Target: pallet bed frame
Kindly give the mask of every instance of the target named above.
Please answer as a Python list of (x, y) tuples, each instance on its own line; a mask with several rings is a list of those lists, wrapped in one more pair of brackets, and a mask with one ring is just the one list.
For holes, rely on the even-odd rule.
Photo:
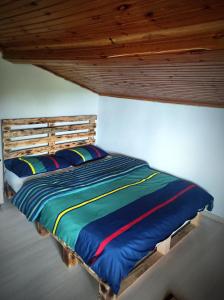
[[(89, 144), (93, 144), (95, 141), (96, 115), (84, 115), (82, 116), (60, 117), (39, 118), (19, 119), (8, 119), (2, 120), (3, 152), (4, 159), (13, 158), (25, 155), (30, 155), (46, 153), (52, 154), (61, 149)], [(199, 224), (201, 215), (198, 213), (196, 217), (185, 224), (166, 239), (158, 244), (153, 252), (140, 261), (130, 273), (122, 282), (119, 294), (115, 295), (108, 284), (102, 281), (98, 276), (89, 266), (84, 263), (82, 259), (63, 242), (46, 230), (41, 224), (36, 222), (36, 227), (39, 234), (44, 237), (51, 236), (61, 244), (63, 251), (61, 256), (67, 267), (72, 267), (79, 263), (88, 273), (96, 279), (99, 284), (99, 300), (112, 300), (116, 299), (146, 271), (154, 265), (176, 245), (180, 241)], [(15, 193), (6, 182), (4, 190), (6, 196), (9, 200)]]

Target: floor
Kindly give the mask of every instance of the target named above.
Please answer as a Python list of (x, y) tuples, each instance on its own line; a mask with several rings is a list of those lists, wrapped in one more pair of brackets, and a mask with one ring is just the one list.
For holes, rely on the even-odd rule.
[[(22, 214), (10, 204), (5, 204), (0, 211), (0, 300), (40, 300), (52, 299), (75, 300), (97, 300), (98, 287), (94, 279), (89, 276), (79, 265), (69, 270), (63, 263), (60, 256), (61, 249), (53, 239), (40, 237), (32, 224), (28, 222)], [(120, 297), (121, 300), (163, 300), (171, 292), (179, 300), (224, 300), (224, 224), (204, 217), (199, 227), (194, 230), (154, 266), (149, 270)]]

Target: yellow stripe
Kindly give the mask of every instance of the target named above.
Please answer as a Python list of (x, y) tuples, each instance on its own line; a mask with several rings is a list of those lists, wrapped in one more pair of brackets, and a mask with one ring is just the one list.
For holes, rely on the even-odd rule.
[(86, 161), (84, 156), (78, 151), (73, 149), (71, 149), (69, 150), (75, 152), (83, 159), (84, 163)]
[(152, 178), (161, 172), (156, 172), (139, 181), (129, 184), (123, 186), (106, 193), (100, 195), (89, 200), (87, 200), (81, 203), (64, 210), (58, 216), (55, 222), (53, 230), (53, 234), (55, 234), (59, 223), (62, 217), (67, 213), (71, 211), (81, 207), (85, 205), (100, 199), (104, 197), (127, 188), (133, 186), (140, 184)]
[(35, 168), (33, 166), (30, 162), (20, 157), (19, 159), (22, 161), (26, 162), (29, 166), (31, 169), (33, 174), (36, 174)]

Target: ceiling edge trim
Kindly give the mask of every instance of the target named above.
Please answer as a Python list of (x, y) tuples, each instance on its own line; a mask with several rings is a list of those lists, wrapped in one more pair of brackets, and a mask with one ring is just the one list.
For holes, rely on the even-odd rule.
[(165, 99), (142, 97), (136, 96), (135, 98), (134, 96), (122, 95), (111, 94), (103, 93), (98, 93), (100, 97), (101, 96), (111, 97), (115, 98), (133, 100), (142, 101), (146, 101), (162, 103), (173, 104), (187, 105), (204, 107), (223, 108), (224, 108), (224, 103), (214, 103), (203, 101), (184, 100), (172, 99), (174, 100), (169, 99)]

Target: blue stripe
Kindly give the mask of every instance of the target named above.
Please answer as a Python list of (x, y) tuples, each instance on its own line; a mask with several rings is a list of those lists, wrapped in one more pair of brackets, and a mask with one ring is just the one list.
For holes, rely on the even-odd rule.
[[(195, 186), (195, 188), (182, 195), (175, 201), (157, 211), (117, 237), (108, 244), (101, 255), (90, 267), (98, 274), (100, 278), (106, 279), (109, 284), (115, 293), (118, 293), (122, 279), (127, 276), (136, 263), (155, 248), (156, 244), (169, 236), (187, 220), (192, 218), (200, 211), (204, 209), (207, 205), (211, 206), (213, 197), (199, 187)], [(134, 202), (110, 214), (87, 225), (80, 231), (78, 239), (74, 247), (76, 252), (80, 255), (85, 262), (89, 264), (102, 240), (125, 225), (129, 223), (151, 209), (167, 200), (192, 183), (182, 180), (178, 180), (170, 183), (165, 187), (153, 193), (140, 198)], [(114, 273), (108, 266), (113, 266), (112, 270), (117, 270)]]
[(51, 174), (40, 178), (32, 179), (25, 183), (18, 193), (14, 197), (12, 201), (30, 221), (35, 221), (38, 217), (39, 213), (47, 202), (54, 199), (57, 196), (70, 194), (79, 188), (82, 188), (92, 184), (102, 182), (102, 181), (116, 178), (143, 166), (149, 166), (144, 161), (121, 155), (114, 155), (96, 161), (85, 164), (63, 173)]

